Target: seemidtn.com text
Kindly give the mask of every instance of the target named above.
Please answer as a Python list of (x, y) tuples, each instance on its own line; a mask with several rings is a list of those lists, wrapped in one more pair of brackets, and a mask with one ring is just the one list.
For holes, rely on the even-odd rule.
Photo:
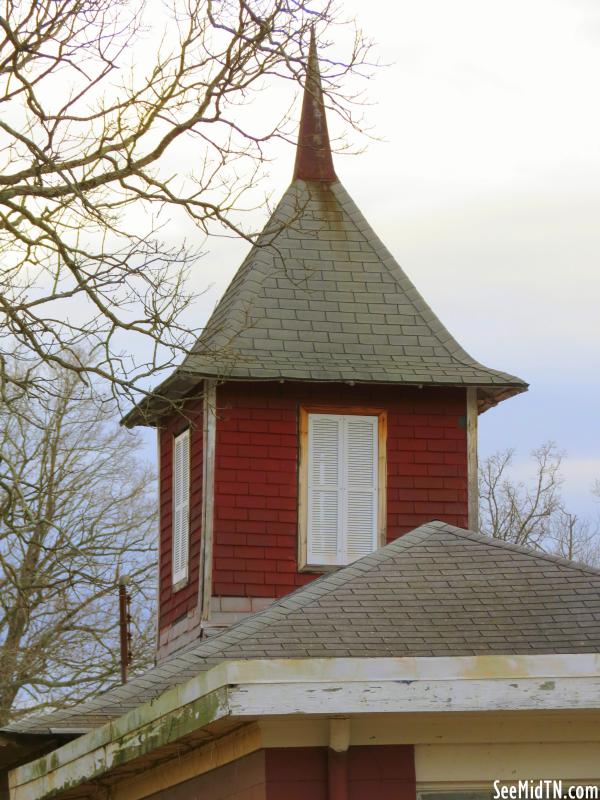
[(567, 784), (561, 780), (542, 779), (540, 780), (522, 780), (512, 783), (499, 780), (495, 780), (493, 786), (493, 800), (600, 800), (600, 785)]

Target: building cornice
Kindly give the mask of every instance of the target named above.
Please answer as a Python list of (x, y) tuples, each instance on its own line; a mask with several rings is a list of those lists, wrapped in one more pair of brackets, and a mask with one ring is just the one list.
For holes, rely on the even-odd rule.
[(566, 710), (570, 713), (600, 709), (600, 654), (418, 658), (261, 659), (232, 661), (215, 666), (115, 720), (10, 773), (11, 800), (43, 800), (92, 783), (124, 768), (130, 768), (137, 759), (154, 755), (164, 758), (164, 749), (192, 735), (195, 741), (210, 740), (236, 725), (265, 717), (292, 718), (351, 716), (378, 714)]

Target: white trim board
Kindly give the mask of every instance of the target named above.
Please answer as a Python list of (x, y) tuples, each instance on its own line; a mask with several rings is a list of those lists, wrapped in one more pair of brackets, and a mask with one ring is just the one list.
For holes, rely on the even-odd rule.
[(231, 716), (252, 718), (274, 715), (354, 715), (368, 713), (415, 713), (442, 712), (553, 710), (579, 710), (600, 708), (600, 678), (520, 678), (469, 680), (459, 679), (437, 680), (356, 681), (340, 685), (340, 682), (269, 684), (241, 684), (229, 691), (228, 698)]
[(61, 747), (49, 755), (24, 765), (10, 772), (11, 800), (41, 800), (63, 787), (84, 783), (186, 736), (203, 731), (210, 737), (212, 725), (217, 721), (254, 719), (264, 717), (293, 717), (406, 713), (438, 713), (470, 711), (600, 710), (600, 655), (567, 655), (450, 657), (442, 658), (372, 658), (240, 660), (219, 664), (113, 721)]

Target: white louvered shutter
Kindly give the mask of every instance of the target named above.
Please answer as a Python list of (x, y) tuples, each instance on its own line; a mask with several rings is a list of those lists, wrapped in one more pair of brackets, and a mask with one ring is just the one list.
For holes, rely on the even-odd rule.
[(307, 562), (314, 565), (340, 565), (347, 564), (374, 550), (377, 546), (378, 464), (378, 417), (372, 416), (322, 414), (310, 414), (308, 429)]
[(190, 442), (189, 429), (174, 438), (173, 444), (173, 521), (172, 544), (172, 584), (174, 585), (186, 580), (188, 576), (190, 496)]
[(338, 415), (310, 414), (309, 419), (308, 452), (308, 502), (307, 515), (308, 529), (307, 554), (309, 564), (332, 565), (338, 564), (339, 539), (341, 531), (341, 498), (342, 478), (341, 459), (343, 418)]
[(345, 456), (344, 460), (345, 476), (344, 484), (345, 492), (345, 537), (345, 556), (344, 563), (349, 563), (373, 551), (377, 546), (378, 462), (378, 418), (373, 416), (345, 416), (344, 427)]

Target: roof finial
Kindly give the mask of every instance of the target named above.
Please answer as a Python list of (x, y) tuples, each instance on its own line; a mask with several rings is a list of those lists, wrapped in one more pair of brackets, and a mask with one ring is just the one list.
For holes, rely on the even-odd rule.
[(303, 102), (294, 172), (294, 179), (331, 182), (336, 180), (328, 132), (318, 60), (314, 24), (311, 30), (311, 35)]

